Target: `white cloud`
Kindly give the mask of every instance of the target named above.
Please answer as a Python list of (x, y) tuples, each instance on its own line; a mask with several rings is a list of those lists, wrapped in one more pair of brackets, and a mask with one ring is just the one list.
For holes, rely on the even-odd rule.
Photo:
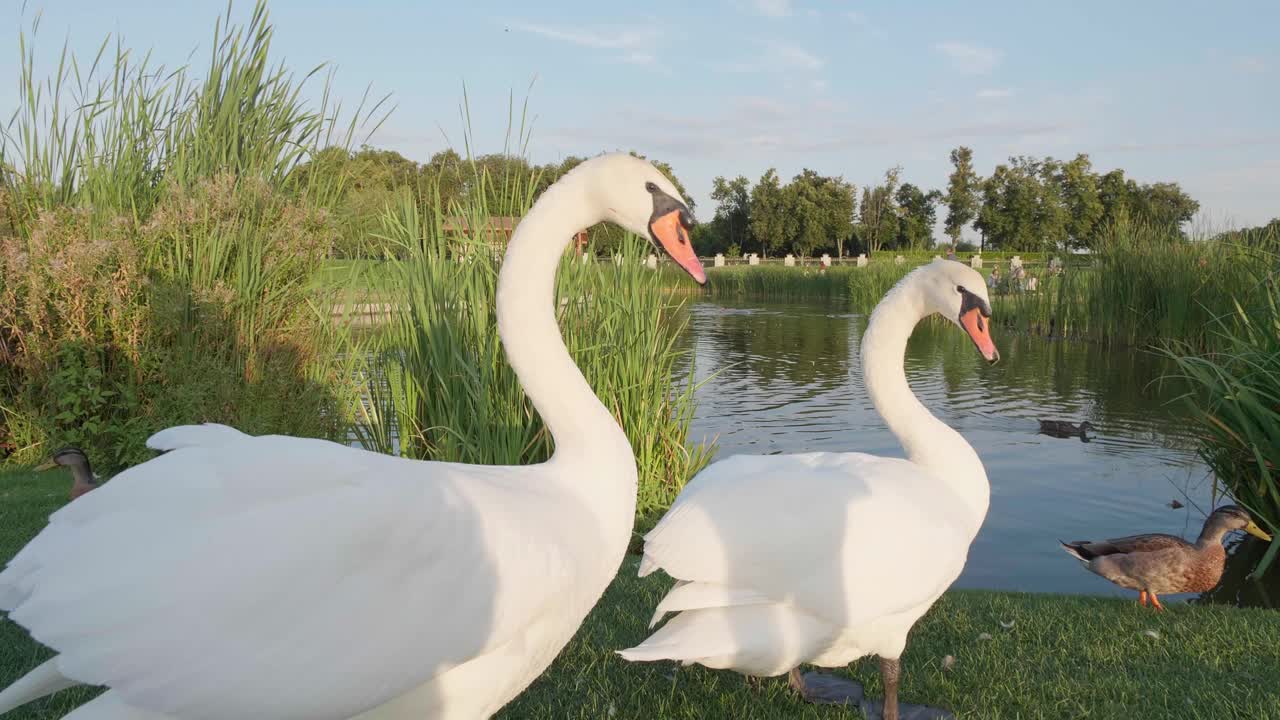
[(770, 49), (770, 56), (780, 65), (799, 69), (820, 70), (826, 63), (820, 58), (801, 47), (777, 43), (772, 43)]
[(770, 41), (761, 42), (764, 51), (756, 54), (755, 59), (747, 61), (718, 63), (711, 65), (714, 69), (725, 72), (757, 73), (762, 72), (791, 70), (802, 71), (819, 71), (826, 65), (825, 61), (802, 47)]
[(754, 6), (757, 13), (769, 17), (783, 17), (790, 16), (793, 10), (791, 0), (754, 0)]
[(623, 61), (631, 64), (640, 65), (651, 65), (655, 63), (656, 59), (652, 54), (645, 52), (632, 52), (623, 57)]
[(1269, 65), (1263, 58), (1256, 56), (1240, 56), (1233, 59), (1232, 63), (1232, 67), (1239, 72), (1255, 74), (1258, 73), (1264, 73), (1269, 69)]
[(579, 28), (559, 27), (516, 21), (510, 26), (521, 31), (584, 47), (599, 49), (626, 50), (634, 51), (639, 49), (652, 47), (658, 38), (657, 31), (598, 27), (594, 28)]
[(947, 57), (953, 69), (964, 74), (988, 74), (1002, 61), (1003, 53), (998, 50), (979, 45), (955, 42), (946, 42), (935, 45), (935, 49)]
[(976, 94), (976, 98), (985, 100), (1006, 99), (1012, 97), (1016, 92), (1010, 88), (989, 88), (980, 90)]

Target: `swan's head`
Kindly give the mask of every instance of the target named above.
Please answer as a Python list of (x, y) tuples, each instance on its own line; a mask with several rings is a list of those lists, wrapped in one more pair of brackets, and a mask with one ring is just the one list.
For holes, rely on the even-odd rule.
[(968, 334), (981, 354), (988, 362), (993, 364), (999, 360), (999, 354), (990, 336), (991, 309), (985, 280), (979, 272), (960, 262), (943, 259), (938, 259), (920, 269), (917, 282), (923, 285), (924, 293), (931, 310), (950, 320)]
[(664, 251), (700, 284), (706, 284), (706, 274), (691, 243), (691, 231), (696, 222), (687, 204), (671, 181), (648, 161), (626, 154), (607, 154), (597, 159), (605, 180), (594, 185), (595, 191), (604, 194), (598, 198), (606, 210), (606, 219), (616, 223), (636, 234), (649, 239), (658, 250)]

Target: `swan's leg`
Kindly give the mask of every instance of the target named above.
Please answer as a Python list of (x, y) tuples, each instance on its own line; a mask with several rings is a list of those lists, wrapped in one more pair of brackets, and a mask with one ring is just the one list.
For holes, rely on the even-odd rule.
[(1150, 592), (1150, 598), (1151, 602), (1157, 611), (1163, 611), (1164, 609), (1163, 605), (1160, 602), (1155, 592)]
[(1148, 604), (1148, 592), (1145, 590), (1141, 590), (1139, 597), (1139, 602), (1141, 606), (1146, 607)]
[(817, 672), (810, 672), (802, 675), (798, 667), (790, 671), (788, 678), (790, 687), (798, 692), (804, 700), (817, 704), (836, 704), (859, 705), (864, 697), (861, 684), (846, 678)]
[(954, 720), (954, 715), (945, 710), (922, 705), (898, 704), (898, 689), (900, 677), (900, 663), (898, 659), (880, 658), (880, 670), (885, 692), (884, 702), (874, 701), (862, 701), (861, 708), (868, 720)]
[(892, 659), (880, 658), (880, 670), (884, 691), (883, 720), (899, 720), (898, 705), (898, 691), (900, 676), (900, 664), (898, 659)]

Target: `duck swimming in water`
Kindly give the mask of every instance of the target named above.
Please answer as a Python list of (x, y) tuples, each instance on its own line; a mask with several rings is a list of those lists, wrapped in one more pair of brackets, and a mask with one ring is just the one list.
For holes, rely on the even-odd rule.
[(1079, 437), (1083, 440), (1088, 441), (1086, 433), (1095, 429), (1093, 425), (1087, 420), (1077, 425), (1068, 421), (1039, 419), (1040, 428), (1039, 433), (1054, 437), (1063, 438)]

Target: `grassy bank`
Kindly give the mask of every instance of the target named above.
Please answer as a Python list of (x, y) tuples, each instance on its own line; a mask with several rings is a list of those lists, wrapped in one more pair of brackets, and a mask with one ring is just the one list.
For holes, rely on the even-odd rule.
[[(959, 718), (1003, 719), (1116, 718), (1170, 719), (1280, 718), (1280, 612), (1177, 604), (1162, 616), (1151, 613), (1126, 600), (967, 591), (949, 592), (915, 629), (905, 656), (901, 698), (951, 708)], [(554, 720), (735, 718), (741, 720), (860, 718), (858, 713), (840, 708), (807, 706), (798, 702), (781, 679), (772, 679), (755, 691), (739, 675), (671, 664), (627, 664), (613, 652), (643, 640), (652, 609), (670, 585), (668, 578), (635, 578), (636, 560), (631, 556), (591, 616), (549, 671), (498, 717), (508, 719)], [(0, 558), (6, 561), (45, 524), (47, 515), (65, 502), (71, 478), (62, 471), (37, 474), (11, 471), (0, 475)], [(14, 623), (0, 621), (0, 685), (8, 684), (49, 656)], [(6, 720), (53, 720), (92, 696), (97, 690), (69, 690), (6, 716)], [(864, 660), (851, 670), (873, 697), (881, 693), (874, 660)], [(956, 658), (952, 670), (942, 669), (944, 656)]]

